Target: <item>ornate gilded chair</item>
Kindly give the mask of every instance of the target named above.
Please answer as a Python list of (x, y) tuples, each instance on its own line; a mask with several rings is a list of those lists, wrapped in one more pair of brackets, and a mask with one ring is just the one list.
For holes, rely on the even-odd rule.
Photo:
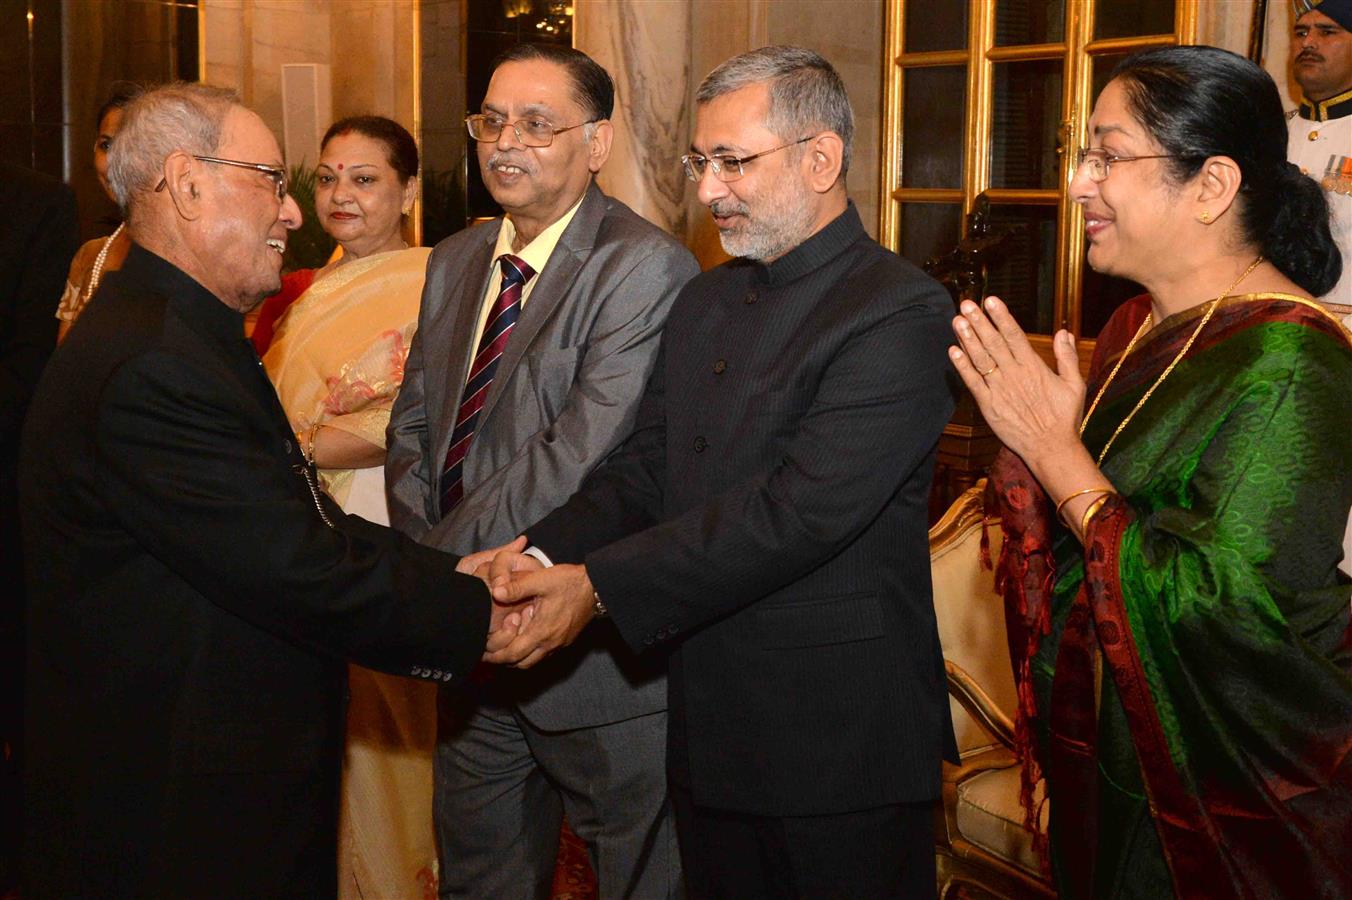
[[(940, 898), (976, 897), (1027, 898), (1054, 897), (1054, 892), (1041, 872), (1018, 798), (1020, 772), (1012, 751), (1016, 698), (1007, 640), (1002, 598), (995, 593), (993, 572), (981, 563), (984, 479), (963, 493), (929, 532), (934, 597), (960, 759), (960, 765), (944, 764), (943, 821), (937, 825), (936, 843)], [(991, 559), (998, 558), (1001, 536), (997, 522), (987, 529)]]

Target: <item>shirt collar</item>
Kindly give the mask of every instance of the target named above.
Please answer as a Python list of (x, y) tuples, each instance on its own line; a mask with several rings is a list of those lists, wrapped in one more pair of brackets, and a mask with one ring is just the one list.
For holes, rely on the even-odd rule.
[(1319, 122), (1343, 118), (1352, 115), (1352, 88), (1346, 91), (1322, 101), (1314, 102), (1302, 99), (1299, 109), (1299, 115), (1305, 119)]
[(228, 341), (243, 341), (243, 315), (225, 304), (219, 298), (174, 264), (138, 244), (133, 242), (121, 269), (127, 278), (133, 278), (160, 293), (180, 317), (208, 335)]
[[(534, 272), (538, 273), (542, 272), (559, 241), (587, 195), (585, 191), (575, 204), (561, 217), (542, 231), (539, 235), (515, 255), (529, 265)], [(495, 262), (504, 255), (513, 253), (511, 248), (516, 236), (516, 230), (510, 216), (504, 216), (493, 255)]]
[(833, 260), (858, 240), (867, 236), (854, 204), (849, 200), (846, 210), (825, 226), (802, 243), (781, 257), (767, 264), (755, 263), (757, 278), (763, 283), (775, 285), (788, 283), (804, 276)]

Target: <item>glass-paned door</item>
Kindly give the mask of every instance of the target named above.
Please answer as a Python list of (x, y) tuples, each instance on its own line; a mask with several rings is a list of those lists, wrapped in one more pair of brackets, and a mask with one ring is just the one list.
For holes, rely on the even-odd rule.
[[(1137, 286), (1093, 273), (1084, 262), (1083, 218), (1066, 192), (1070, 159), (1086, 139), (1086, 124), (1096, 96), (1119, 60), (1138, 49), (1189, 42), (1195, 37), (1198, 0), (972, 0), (938, 3), (927, 0), (890, 0), (888, 12), (884, 155), (880, 234), (884, 243), (918, 264), (951, 251), (962, 237), (962, 224), (981, 194), (990, 201), (989, 231), (1006, 236), (988, 273), (988, 288), (1003, 297), (1035, 341), (1050, 357), (1050, 335), (1063, 326), (1092, 339), (1121, 299), (1140, 290)], [(1093, 344), (1081, 342), (1085, 359)]]

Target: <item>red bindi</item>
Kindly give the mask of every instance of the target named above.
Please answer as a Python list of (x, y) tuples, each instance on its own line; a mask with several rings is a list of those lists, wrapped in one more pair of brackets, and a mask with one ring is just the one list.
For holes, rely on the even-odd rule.
[(340, 163), (337, 167), (338, 171), (342, 171), (344, 167), (344, 165)]

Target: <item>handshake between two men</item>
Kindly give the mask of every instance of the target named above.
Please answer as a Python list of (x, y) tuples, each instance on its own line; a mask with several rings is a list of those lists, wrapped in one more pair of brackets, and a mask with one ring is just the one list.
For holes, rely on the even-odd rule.
[(525, 553), (526, 538), (522, 536), (508, 544), (467, 555), (457, 564), (457, 571), (484, 579), (492, 594), (493, 604), (483, 662), (529, 669), (555, 651), (572, 643), (600, 610), (599, 599), (583, 565), (553, 565), (548, 568), (535, 556)]

